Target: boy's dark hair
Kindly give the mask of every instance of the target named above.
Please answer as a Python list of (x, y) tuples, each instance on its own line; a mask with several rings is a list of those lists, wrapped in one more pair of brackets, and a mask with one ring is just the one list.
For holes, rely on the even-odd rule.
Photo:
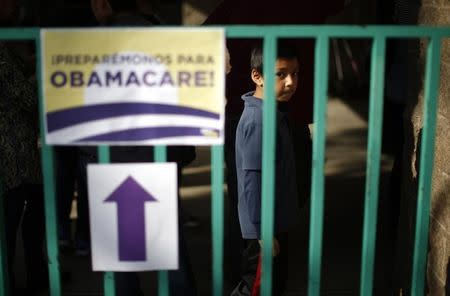
[[(289, 41), (285, 40), (279, 40), (277, 46), (277, 59), (281, 58), (290, 59), (298, 59), (296, 48)], [(263, 45), (259, 44), (252, 49), (250, 63), (251, 69), (257, 71), (262, 74), (263, 72), (263, 57), (262, 46)]]
[(136, 0), (108, 0), (109, 3), (111, 7), (114, 12), (127, 11), (134, 11), (138, 9), (137, 2)]

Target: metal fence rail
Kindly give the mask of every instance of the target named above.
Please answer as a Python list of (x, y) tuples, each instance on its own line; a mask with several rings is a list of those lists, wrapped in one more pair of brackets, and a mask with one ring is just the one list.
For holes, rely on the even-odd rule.
[[(274, 78), (271, 72), (275, 64), (277, 38), (312, 38), (316, 40), (314, 84), (314, 115), (315, 131), (313, 135), (313, 154), (309, 259), (308, 296), (320, 295), (324, 194), (324, 164), (326, 129), (327, 86), (328, 70), (329, 42), (330, 38), (369, 38), (373, 40), (371, 63), (371, 69), (368, 150), (367, 161), (361, 272), (360, 283), (360, 295), (372, 295), (376, 231), (381, 148), (381, 138), (386, 38), (429, 38), (426, 66), (423, 138), (421, 150), (417, 219), (415, 236), (412, 283), (412, 295), (423, 295), (424, 288), (432, 173), (433, 167), (437, 103), (440, 73), (439, 68), (442, 38), (450, 38), (450, 27), (387, 26), (319, 26), (282, 25), (277, 26), (226, 26), (227, 38), (262, 38), (264, 51), (264, 76), (266, 80), (263, 107), (262, 237), (263, 241), (263, 273), (261, 295), (271, 296), (272, 254), (274, 212), (275, 118)], [(223, 288), (223, 182), (223, 146), (214, 146), (211, 151), (212, 173), (212, 221), (213, 253), (213, 295), (221, 296)], [(47, 246), (48, 248), (50, 291), (52, 296), (61, 295), (61, 290), (58, 259), (58, 251), (53, 162), (53, 148), (45, 144), (42, 131), (42, 156), (44, 179)], [(40, 31), (36, 28), (28, 29), (0, 29), (0, 40), (34, 40), (37, 48), (37, 75), (39, 83), (41, 131), (45, 129), (44, 118), (40, 52)], [(8, 295), (5, 249), (2, 237), (0, 256), (0, 295)], [(159, 296), (168, 296), (168, 271), (159, 271)], [(115, 295), (113, 272), (106, 272), (104, 278), (104, 291), (107, 296)], [(160, 162), (166, 161), (166, 147), (160, 146), (155, 148), (155, 161)], [(101, 163), (109, 163), (109, 147), (99, 147), (99, 158)]]

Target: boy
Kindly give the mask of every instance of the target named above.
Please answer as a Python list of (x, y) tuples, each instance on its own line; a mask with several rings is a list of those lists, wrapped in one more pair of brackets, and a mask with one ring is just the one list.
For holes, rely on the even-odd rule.
[[(259, 246), (261, 222), (261, 184), (262, 140), (262, 104), (264, 90), (263, 63), (262, 49), (256, 46), (251, 53), (251, 78), (255, 85), (255, 91), (244, 94), (242, 98), (245, 104), (236, 132), (236, 163), (238, 186), (238, 210), (242, 236), (247, 241), (247, 247), (244, 253), (245, 263), (243, 278), (231, 295), (254, 295), (249, 292), (253, 289), (260, 250)], [(281, 295), (285, 287), (287, 272), (287, 249), (288, 211), (297, 208), (297, 192), (295, 162), (291, 137), (286, 113), (282, 111), (284, 103), (288, 102), (297, 89), (299, 65), (295, 49), (291, 48), (289, 44), (281, 42), (278, 46), (275, 68), (275, 92), (277, 103), (277, 126), (275, 178), (275, 223), (273, 245), (274, 262), (273, 267), (273, 290), (272, 295)]]

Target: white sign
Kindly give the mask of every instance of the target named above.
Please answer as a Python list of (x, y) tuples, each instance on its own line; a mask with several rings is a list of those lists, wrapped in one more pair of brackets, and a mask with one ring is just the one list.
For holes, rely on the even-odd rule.
[(45, 118), (45, 139), (47, 144), (76, 145), (211, 145), (222, 144), (224, 135), (225, 83), (225, 32), (223, 28), (154, 28), (52, 29), (41, 30), (43, 70), (42, 71)]
[(138, 164), (92, 164), (88, 166), (88, 184), (92, 253), (92, 263), (94, 271), (132, 271), (155, 270), (169, 270), (178, 268), (178, 218), (177, 195), (177, 168), (175, 163), (140, 163)]

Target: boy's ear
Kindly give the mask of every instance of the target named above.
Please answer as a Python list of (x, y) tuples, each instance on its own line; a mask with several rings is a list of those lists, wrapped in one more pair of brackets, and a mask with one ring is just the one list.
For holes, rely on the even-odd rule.
[(263, 78), (260, 72), (255, 69), (252, 69), (251, 74), (252, 81), (258, 86), (261, 87), (263, 87)]

